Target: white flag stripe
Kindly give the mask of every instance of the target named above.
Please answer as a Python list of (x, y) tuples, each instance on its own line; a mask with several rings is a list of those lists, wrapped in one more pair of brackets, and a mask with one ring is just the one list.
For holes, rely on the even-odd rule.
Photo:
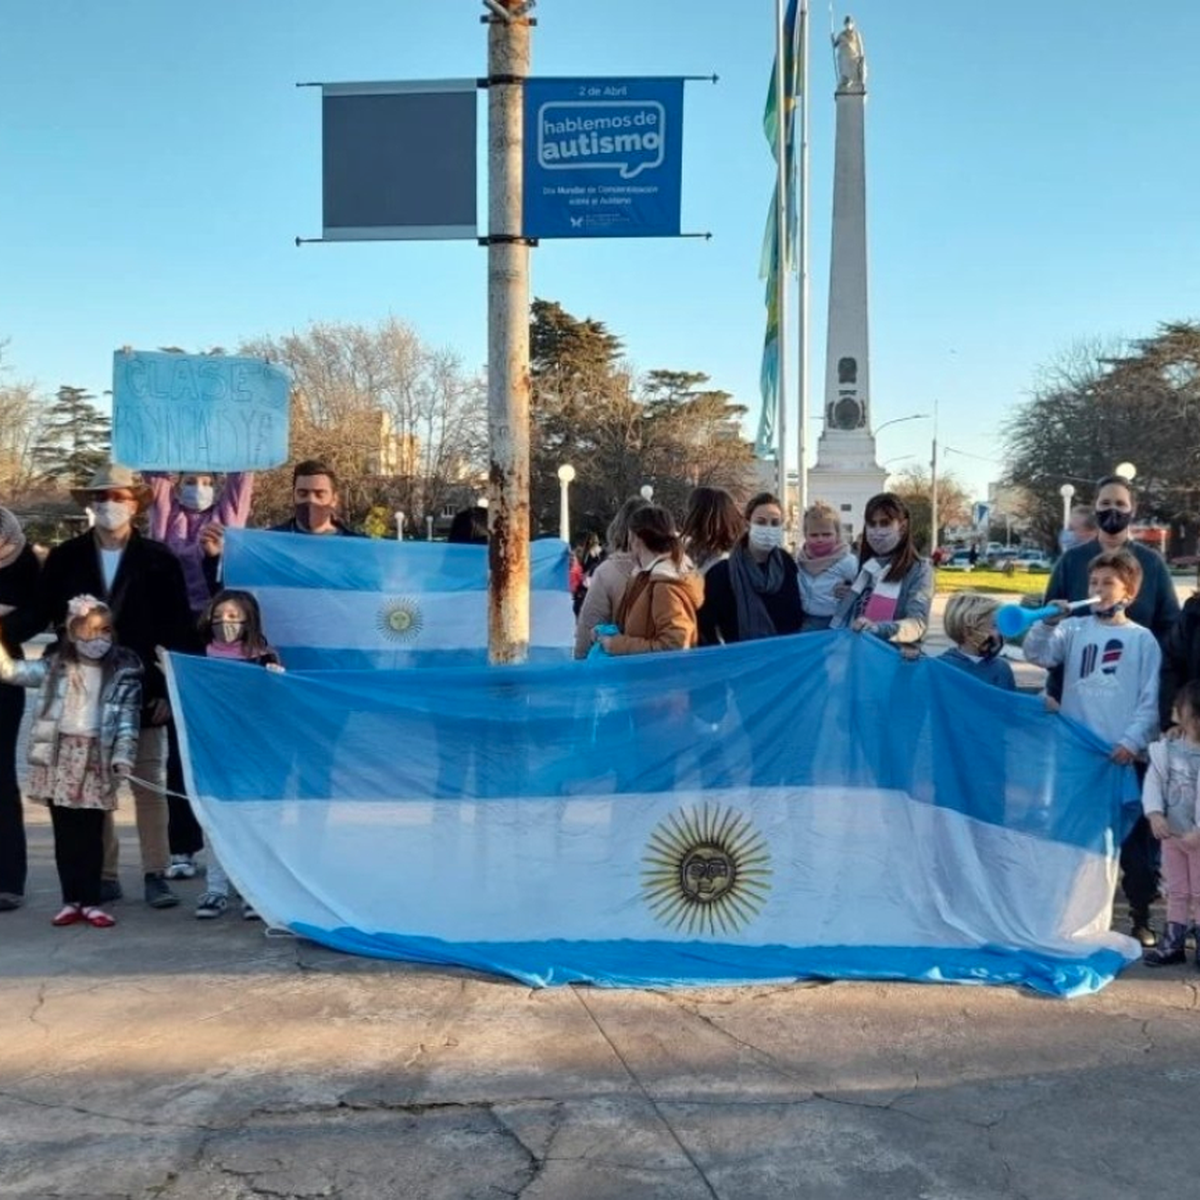
[[(268, 586), (254, 589), (263, 612), (264, 625), (273, 644), (316, 648), (391, 651), (455, 650), (486, 645), (487, 595), (484, 591), (386, 593)], [(531, 596), (531, 646), (565, 649), (573, 644), (574, 626), (571, 598), (566, 591), (532, 591)]]

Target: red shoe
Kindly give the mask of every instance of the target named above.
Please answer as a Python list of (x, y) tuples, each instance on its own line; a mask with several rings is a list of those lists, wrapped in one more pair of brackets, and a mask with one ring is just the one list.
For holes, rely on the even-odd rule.
[(88, 907), (82, 910), (81, 917), (94, 927), (99, 928), (110, 928), (116, 924), (116, 919), (99, 907)]
[(86, 920), (80, 904), (66, 904), (52, 919), (52, 925), (58, 927), (68, 926)]

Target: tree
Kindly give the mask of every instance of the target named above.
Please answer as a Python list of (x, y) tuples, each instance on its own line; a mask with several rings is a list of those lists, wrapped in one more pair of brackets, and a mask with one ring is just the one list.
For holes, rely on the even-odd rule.
[[(33, 465), (32, 451), (40, 433), (43, 416), (43, 405), (33, 384), (25, 381), (0, 381), (0, 494), (6, 503), (20, 500), (34, 483), (36, 472)], [(0, 371), (3, 367), (4, 343), (0, 341)]]
[(1139, 517), (1170, 523), (1177, 548), (1182, 541), (1190, 553), (1200, 515), (1200, 324), (1180, 322), (1162, 325), (1155, 336), (1120, 346), (1095, 342), (1078, 344), (1042, 370), (1032, 397), (1018, 407), (1003, 429), (1008, 465), (1005, 482), (1021, 487), (1029, 497), (1027, 519), (1044, 542), (1052, 542), (1062, 524), (1061, 485), (1071, 482), (1081, 502), (1092, 500), (1090, 482), (1113, 472), (1118, 462), (1133, 461), (1138, 471)]
[(621, 360), (621, 342), (600, 320), (573, 317), (559, 303), (535, 299), (531, 312), (532, 422), (531, 473), (532, 522), (535, 529), (556, 529), (559, 502), (558, 467), (569, 463), (577, 469), (570, 493), (574, 528), (602, 531), (622, 502), (648, 484), (655, 488), (655, 500), (681, 512), (691, 489), (701, 482), (744, 492), (753, 450), (740, 434), (739, 420), (744, 411), (728, 393), (705, 387), (710, 378), (699, 371), (657, 370), (649, 372), (638, 386), (633, 369)]
[[(931, 473), (922, 466), (910, 465), (899, 473), (891, 490), (905, 502), (910, 512), (910, 522), (917, 545), (925, 553), (931, 552), (930, 537), (932, 482)], [(937, 484), (939, 531), (947, 525), (968, 523), (971, 509), (970, 496), (967, 490), (952, 473), (939, 473)]]
[[(372, 326), (348, 323), (315, 323), (302, 333), (256, 339), (241, 346), (241, 353), (263, 357), (287, 367), (293, 380), (290, 441), (291, 462), (312, 458), (327, 462), (341, 477), (343, 509), (352, 520), (362, 520), (372, 508), (404, 512), (413, 527), (447, 507), (459, 507), (478, 493), (486, 461), (486, 408), (482, 379), (467, 374), (454, 354), (426, 346), (409, 326), (393, 318)], [(256, 507), (264, 518), (281, 519), (291, 511), (291, 466), (264, 473), (256, 489)]]
[(84, 486), (110, 454), (111, 421), (94, 404), (94, 397), (81, 388), (62, 384), (55, 399), (46, 409), (41, 429), (33, 446), (31, 459), (41, 481), (53, 481), (68, 488)]

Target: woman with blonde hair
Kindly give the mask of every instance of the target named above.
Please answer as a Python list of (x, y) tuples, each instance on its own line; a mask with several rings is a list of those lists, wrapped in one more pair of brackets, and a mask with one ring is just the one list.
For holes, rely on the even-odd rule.
[(577, 620), (574, 653), (576, 659), (586, 658), (593, 643), (593, 631), (597, 625), (614, 624), (617, 606), (636, 564), (630, 551), (629, 526), (633, 514), (649, 506), (649, 502), (639, 495), (625, 500), (609, 525), (606, 534), (608, 555), (593, 571)]

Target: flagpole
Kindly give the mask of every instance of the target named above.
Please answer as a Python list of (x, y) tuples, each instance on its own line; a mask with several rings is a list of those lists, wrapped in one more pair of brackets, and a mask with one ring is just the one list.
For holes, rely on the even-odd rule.
[(809, 276), (808, 269), (809, 215), (809, 122), (808, 109), (809, 79), (808, 75), (809, 43), (808, 0), (800, 0), (798, 13), (800, 70), (799, 107), (800, 139), (799, 157), (798, 298), (799, 337), (797, 379), (798, 387), (798, 480), (797, 503), (799, 518), (797, 542), (801, 540), (803, 516), (809, 505), (807, 481), (807, 433), (809, 416), (808, 395), (809, 353)]
[(787, 398), (787, 320), (788, 244), (787, 171), (788, 167), (786, 94), (785, 85), (786, 71), (785, 0), (775, 0), (776, 16), (776, 59), (775, 82), (777, 119), (776, 140), (777, 175), (776, 206), (777, 234), (776, 249), (777, 257), (776, 290), (778, 341), (777, 418), (776, 425), (776, 466), (777, 496), (783, 508), (785, 527), (788, 523), (786, 410)]

